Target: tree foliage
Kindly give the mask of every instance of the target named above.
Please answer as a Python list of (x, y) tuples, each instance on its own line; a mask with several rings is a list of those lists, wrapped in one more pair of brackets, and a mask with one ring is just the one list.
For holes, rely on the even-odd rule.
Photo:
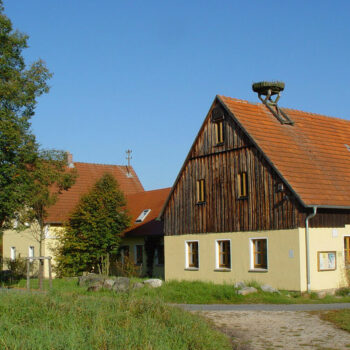
[(77, 275), (85, 271), (101, 271), (108, 256), (117, 254), (120, 241), (120, 234), (129, 226), (130, 220), (125, 208), (126, 202), (123, 194), (119, 187), (117, 182), (113, 176), (109, 174), (105, 174), (94, 186), (90, 192), (82, 197), (74, 212), (72, 214), (65, 228), (60, 241), (61, 243), (57, 251), (58, 271), (59, 275)]
[(34, 113), (38, 97), (49, 90), (47, 82), (51, 75), (41, 59), (27, 67), (22, 54), (23, 49), (27, 48), (28, 36), (13, 30), (11, 21), (4, 13), (4, 9), (0, 0), (0, 231), (6, 228), (18, 210), (26, 204), (29, 197), (31, 180), (30, 174), (30, 165), (35, 163), (38, 156), (38, 145), (30, 129), (30, 120)]
[(27, 206), (19, 216), (20, 220), (22, 224), (26, 222), (31, 223), (31, 232), (34, 238), (38, 241), (40, 248), (39, 255), (42, 256), (42, 244), (45, 239), (45, 234), (44, 229), (49, 207), (55, 204), (60, 193), (69, 189), (75, 182), (77, 176), (76, 169), (67, 169), (67, 156), (66, 152), (55, 150), (40, 151), (30, 172), (30, 184), (29, 189), (30, 197), (27, 202)]

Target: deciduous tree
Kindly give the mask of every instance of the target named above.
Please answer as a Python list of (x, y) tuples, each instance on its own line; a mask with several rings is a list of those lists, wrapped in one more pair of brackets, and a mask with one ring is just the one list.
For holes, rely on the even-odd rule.
[[(48, 215), (48, 211), (49, 207), (55, 204), (61, 192), (69, 189), (75, 182), (77, 175), (75, 169), (67, 168), (67, 155), (64, 151), (50, 150), (40, 151), (30, 171), (29, 191), (30, 197), (27, 201), (27, 205), (19, 216), (19, 220), (22, 224), (26, 223), (30, 223), (30, 231), (33, 237), (39, 244), (39, 256), (42, 256), (43, 245), (46, 238), (45, 227), (45, 220)], [(43, 266), (43, 261), (40, 261), (39, 277), (41, 286), (42, 282)]]
[(38, 156), (38, 145), (30, 129), (31, 125), (30, 120), (34, 113), (38, 97), (49, 90), (47, 82), (51, 75), (43, 62), (39, 60), (27, 67), (21, 52), (27, 47), (28, 36), (13, 30), (11, 20), (5, 15), (2, 0), (0, 0), (0, 232), (7, 228), (18, 211), (26, 205), (30, 194), (31, 184), (30, 171)]
[(81, 198), (80, 202), (71, 216), (61, 238), (61, 244), (58, 250), (58, 271), (60, 275), (76, 275), (86, 271), (104, 271), (103, 266), (108, 256), (117, 253), (120, 241), (120, 234), (128, 227), (130, 220), (125, 208), (126, 202), (123, 194), (119, 187), (115, 178), (109, 174), (105, 174), (94, 186), (90, 192)]

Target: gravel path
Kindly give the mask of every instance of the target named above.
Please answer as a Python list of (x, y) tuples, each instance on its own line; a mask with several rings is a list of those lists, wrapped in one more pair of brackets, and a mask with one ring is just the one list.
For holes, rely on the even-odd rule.
[(315, 349), (320, 350), (346, 349), (350, 349), (350, 334), (342, 330), (335, 328), (332, 324), (322, 320), (316, 315), (307, 312), (295, 311), (202, 311), (198, 313), (212, 320), (218, 329), (231, 336), (238, 349), (266, 349), (284, 349), (288, 350), (301, 349)]

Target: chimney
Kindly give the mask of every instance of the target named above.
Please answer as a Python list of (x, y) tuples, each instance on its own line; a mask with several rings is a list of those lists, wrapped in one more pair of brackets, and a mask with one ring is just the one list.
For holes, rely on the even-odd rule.
[[(284, 90), (285, 84), (284, 82), (276, 81), (269, 82), (267, 81), (263, 81), (261, 82), (253, 83), (252, 86), (253, 91), (257, 93), (259, 98), (262, 102), (279, 121), (283, 124), (293, 125), (294, 123), (282, 109), (277, 104), (280, 98), (280, 93)], [(273, 96), (276, 98), (273, 101)]]
[(73, 168), (75, 167), (73, 161), (73, 155), (68, 151), (66, 152), (67, 160), (67, 164), (69, 168)]

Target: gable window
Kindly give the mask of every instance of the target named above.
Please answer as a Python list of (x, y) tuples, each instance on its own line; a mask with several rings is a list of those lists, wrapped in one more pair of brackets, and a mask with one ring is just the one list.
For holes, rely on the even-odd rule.
[(248, 180), (247, 173), (245, 172), (241, 172), (243, 173), (238, 174), (238, 194), (239, 198), (246, 198), (248, 195)]
[(205, 180), (203, 179), (199, 179), (201, 180), (197, 180), (196, 187), (197, 187), (196, 192), (197, 190), (197, 199), (196, 197), (197, 203), (204, 203), (205, 201)]
[(216, 240), (217, 246), (216, 252), (217, 262), (217, 268), (231, 268), (231, 244), (230, 240), (218, 240), (217, 242)]
[(16, 258), (16, 247), (11, 247), (10, 252), (10, 258), (13, 262)]
[(135, 248), (135, 264), (138, 265), (142, 265), (143, 261), (143, 245), (136, 245)]
[(215, 141), (216, 145), (219, 145), (224, 143), (224, 124), (223, 120), (222, 120), (215, 122)]
[(268, 266), (267, 261), (267, 240), (266, 238), (260, 239), (262, 238), (259, 238), (255, 239), (251, 239), (251, 269), (267, 269)]
[(186, 268), (193, 268), (198, 269), (199, 267), (199, 242), (197, 241), (186, 241)]
[(344, 251), (345, 263), (346, 265), (350, 265), (350, 236), (346, 236), (345, 238), (344, 236)]

